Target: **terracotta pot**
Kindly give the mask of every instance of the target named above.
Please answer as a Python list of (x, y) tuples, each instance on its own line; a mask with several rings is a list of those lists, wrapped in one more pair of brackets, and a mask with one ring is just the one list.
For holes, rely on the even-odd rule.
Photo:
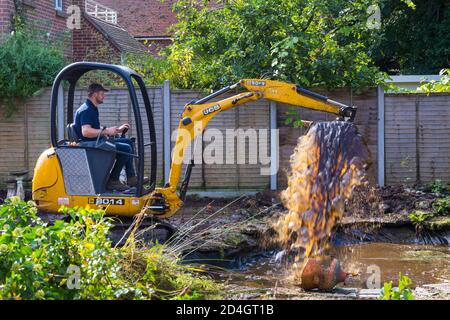
[(341, 268), (340, 263), (337, 259), (329, 257), (323, 256), (325, 257), (317, 257), (308, 259), (301, 276), (301, 282), (300, 286), (306, 290), (311, 290), (317, 288), (324, 291), (329, 291), (333, 289), (338, 283), (344, 282), (348, 275), (347, 273), (343, 272)]

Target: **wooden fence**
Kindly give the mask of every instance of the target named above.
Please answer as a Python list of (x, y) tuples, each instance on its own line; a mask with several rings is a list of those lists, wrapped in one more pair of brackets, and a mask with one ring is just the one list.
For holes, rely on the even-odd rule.
[[(450, 182), (450, 105), (450, 95), (438, 94), (428, 96), (424, 95), (400, 95), (386, 94), (384, 99), (385, 105), (385, 178), (387, 184), (426, 182), (439, 179)], [(49, 138), (50, 133), (49, 114), (50, 88), (46, 88), (40, 95), (20, 104), (12, 117), (7, 119), (0, 107), (0, 122), (2, 129), (0, 140), (0, 184), (4, 184), (9, 172), (25, 168), (29, 169), (31, 176), (36, 161), (41, 152), (50, 145)], [(284, 123), (289, 106), (278, 104), (275, 109), (277, 113), (271, 113), (268, 101), (262, 100), (218, 114), (207, 126), (224, 132), (228, 129), (268, 129), (275, 123), (279, 133), (279, 170), (277, 176), (277, 185), (280, 189), (285, 187), (290, 157), (299, 137), (304, 133), (304, 129), (288, 127)], [(148, 92), (152, 106), (156, 125), (158, 158), (158, 183), (163, 184), (167, 168), (164, 164), (164, 156), (167, 152), (164, 147), (172, 149), (174, 144), (170, 136), (177, 127), (184, 104), (203, 95), (199, 92), (188, 90), (164, 90), (163, 86), (148, 87)], [(269, 188), (272, 177), (260, 174), (261, 164), (201, 164), (195, 166), (192, 175), (191, 188), (204, 190), (223, 189), (237, 190), (244, 189), (259, 190)], [(373, 89), (358, 94), (352, 93), (347, 89), (326, 94), (332, 99), (348, 104), (356, 105), (358, 110), (355, 122), (359, 130), (365, 138), (371, 154), (372, 164), (369, 171), (369, 179), (376, 183), (377, 171), (378, 114), (377, 103), (377, 91)], [(123, 88), (112, 88), (105, 102), (100, 108), (101, 124), (112, 125), (128, 122), (134, 127), (132, 110), (127, 90)], [(299, 118), (315, 121), (333, 120), (336, 116), (315, 111), (297, 108)], [(86, 92), (80, 89), (75, 96), (75, 105), (80, 105), (86, 97)], [(264, 148), (257, 151), (270, 154), (270, 133)], [(164, 119), (169, 116), (170, 130), (164, 130)], [(209, 143), (204, 141), (196, 151), (201, 153)], [(251, 156), (251, 147), (246, 145), (247, 159)], [(276, 121), (270, 121), (275, 114)]]
[(385, 99), (385, 160), (386, 184), (410, 184), (431, 182), (438, 179), (450, 183), (450, 94), (433, 94), (428, 96), (424, 94), (386, 94)]

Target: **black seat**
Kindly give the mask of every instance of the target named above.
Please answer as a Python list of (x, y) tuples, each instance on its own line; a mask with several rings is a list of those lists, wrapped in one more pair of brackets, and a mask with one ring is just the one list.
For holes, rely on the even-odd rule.
[(72, 123), (67, 125), (67, 132), (68, 138), (70, 142), (79, 142), (81, 139), (81, 137), (79, 137), (75, 129), (75, 123)]

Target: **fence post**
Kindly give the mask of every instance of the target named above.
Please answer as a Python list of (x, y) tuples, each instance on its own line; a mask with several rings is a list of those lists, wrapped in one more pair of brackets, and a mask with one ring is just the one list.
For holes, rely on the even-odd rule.
[(377, 86), (377, 97), (378, 119), (378, 136), (377, 140), (378, 148), (378, 157), (377, 162), (378, 168), (378, 185), (382, 188), (385, 184), (385, 101), (384, 90), (382, 86)]
[(164, 173), (164, 179), (165, 183), (169, 183), (169, 179), (171, 156), (171, 121), (170, 90), (170, 80), (165, 80), (163, 84), (163, 151)]
[(62, 84), (61, 84), (58, 89), (57, 111), (57, 124), (58, 136), (58, 140), (60, 140), (64, 139), (65, 131), (64, 102), (64, 90)]
[(271, 159), (270, 164), (270, 169), (271, 173), (270, 180), (270, 190), (277, 190), (277, 177), (279, 157), (279, 143), (277, 127), (277, 107), (276, 102), (272, 101), (270, 103), (270, 145), (271, 143), (270, 150), (270, 155)]

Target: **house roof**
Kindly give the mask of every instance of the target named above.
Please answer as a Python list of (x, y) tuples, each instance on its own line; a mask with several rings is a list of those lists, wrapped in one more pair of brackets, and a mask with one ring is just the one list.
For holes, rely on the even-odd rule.
[(118, 23), (126, 26), (127, 31), (134, 37), (165, 37), (170, 36), (169, 27), (178, 22), (176, 15), (172, 10), (172, 7), (177, 0), (123, 0), (119, 1), (115, 0), (98, 0), (96, 1), (116, 11), (118, 15)]
[(98, 30), (121, 52), (134, 53), (140, 53), (147, 52), (147, 48), (142, 44), (138, 41), (123, 28), (121, 26), (109, 23), (84, 13), (84, 17)]

